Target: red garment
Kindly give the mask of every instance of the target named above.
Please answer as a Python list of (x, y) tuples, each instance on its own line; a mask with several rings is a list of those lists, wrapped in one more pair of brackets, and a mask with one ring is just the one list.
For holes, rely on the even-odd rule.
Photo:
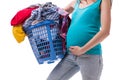
[(25, 20), (29, 17), (30, 17), (32, 10), (36, 9), (37, 8), (39, 7), (37, 6), (33, 7), (28, 7), (21, 10), (17, 12), (15, 16), (13, 17), (11, 21), (11, 25), (13, 26), (24, 23)]
[(66, 39), (66, 35), (71, 22), (71, 20), (69, 16), (65, 17), (63, 17), (64, 21), (63, 19), (62, 24), (60, 30), (61, 33), (60, 34), (63, 39)]
[(66, 49), (66, 35), (71, 22), (71, 20), (69, 16), (65, 16), (67, 17), (63, 17), (62, 25), (61, 26), (60, 31), (60, 35), (62, 38), (62, 39), (63, 45), (62, 43), (64, 52)]
[(60, 35), (62, 38), (63, 45), (62, 43), (63, 47), (64, 52), (66, 49), (66, 35), (71, 22), (71, 20), (69, 16), (68, 12), (67, 12), (64, 10), (60, 8), (59, 7), (58, 12), (60, 15), (60, 19), (59, 17), (60, 21)]

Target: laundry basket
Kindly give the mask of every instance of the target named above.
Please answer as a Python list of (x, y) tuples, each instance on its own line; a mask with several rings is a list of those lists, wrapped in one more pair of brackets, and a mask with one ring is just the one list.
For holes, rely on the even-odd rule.
[(31, 46), (34, 54), (39, 64), (44, 64), (42, 63), (47, 62), (48, 64), (52, 63), (59, 58), (60, 58), (60, 59), (64, 57), (65, 53), (64, 49), (63, 48), (62, 42), (62, 38), (59, 33), (60, 33), (60, 28), (59, 30), (58, 24), (51, 20), (47, 20), (40, 22), (36, 24), (24, 29), (27, 35)]

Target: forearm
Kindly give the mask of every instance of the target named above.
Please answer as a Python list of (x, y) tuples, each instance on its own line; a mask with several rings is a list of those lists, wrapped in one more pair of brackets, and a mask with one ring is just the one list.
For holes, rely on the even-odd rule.
[(101, 30), (89, 41), (87, 41), (89, 42), (85, 44), (82, 48), (83, 52), (85, 52), (92, 48), (101, 42), (109, 35), (111, 23), (111, 9), (110, 0), (103, 0), (101, 4)]
[(100, 31), (89, 41), (88, 40), (88, 44), (87, 42), (82, 48), (82, 51), (85, 52), (92, 48), (104, 40), (109, 34), (109, 32), (103, 31), (102, 30)]

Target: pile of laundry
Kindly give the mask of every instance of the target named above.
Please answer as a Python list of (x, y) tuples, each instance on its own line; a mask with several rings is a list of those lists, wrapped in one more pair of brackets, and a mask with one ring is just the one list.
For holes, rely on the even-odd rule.
[(12, 28), (13, 35), (17, 42), (19, 43), (23, 41), (24, 41), (26, 34), (25, 30), (23, 29), (30, 27), (32, 25), (34, 25), (45, 20), (52, 20), (58, 24), (59, 24), (60, 34), (63, 39), (64, 40), (65, 40), (66, 34), (67, 31), (70, 24), (71, 20), (68, 13), (64, 10), (54, 4), (51, 3), (53, 2), (47, 2), (44, 4), (34, 4), (27, 7), (23, 9), (18, 11), (11, 20), (11, 25), (13, 29)]

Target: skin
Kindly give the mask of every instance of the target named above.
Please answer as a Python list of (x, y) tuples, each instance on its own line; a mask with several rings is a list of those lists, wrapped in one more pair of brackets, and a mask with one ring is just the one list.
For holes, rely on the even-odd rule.
[[(102, 0), (100, 7), (101, 13), (101, 30), (89, 41), (83, 46), (82, 47), (76, 46), (71, 46), (69, 49), (74, 55), (79, 56), (83, 54), (87, 51), (103, 41), (105, 38), (109, 36), (110, 32), (111, 18), (111, 1), (109, 0)], [(64, 9), (65, 10), (70, 14), (75, 9), (73, 8), (76, 2), (76, 0), (73, 0), (72, 2), (67, 5)], [(85, 7), (95, 2), (97, 0), (81, 0), (79, 8), (80, 7), (82, 8)]]

